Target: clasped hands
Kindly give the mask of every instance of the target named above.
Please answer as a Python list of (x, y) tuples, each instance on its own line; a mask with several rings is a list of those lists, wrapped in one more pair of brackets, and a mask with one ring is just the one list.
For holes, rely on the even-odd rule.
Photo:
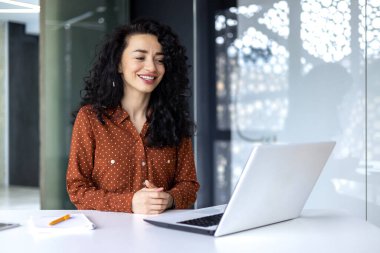
[(147, 180), (144, 182), (146, 187), (145, 187), (135, 193), (132, 199), (132, 209), (133, 213), (142, 214), (157, 214), (161, 213), (167, 209), (171, 208), (173, 205), (173, 197), (168, 193), (164, 191), (163, 187), (158, 188), (152, 183)]

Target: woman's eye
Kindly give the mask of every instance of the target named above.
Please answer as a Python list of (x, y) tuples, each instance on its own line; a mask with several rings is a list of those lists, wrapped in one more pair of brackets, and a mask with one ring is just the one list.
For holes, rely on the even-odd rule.
[(144, 57), (136, 57), (137, 60), (144, 60)]

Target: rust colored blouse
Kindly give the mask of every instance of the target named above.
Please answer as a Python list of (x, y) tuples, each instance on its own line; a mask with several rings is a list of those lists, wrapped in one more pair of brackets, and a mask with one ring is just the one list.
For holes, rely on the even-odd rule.
[(132, 200), (134, 193), (144, 187), (143, 182), (149, 180), (158, 187), (163, 187), (166, 192), (170, 193), (174, 200), (175, 208), (181, 209), (188, 208), (195, 202), (199, 184), (197, 180), (191, 138), (184, 138), (178, 147), (151, 148), (144, 145), (143, 140), (149, 126), (146, 122), (139, 134), (131, 121), (127, 112), (120, 107), (111, 111), (111, 118), (105, 118), (105, 126), (100, 123), (90, 105), (86, 105), (78, 112), (73, 129), (68, 168), (66, 176), (67, 188), (70, 199), (78, 209), (90, 209), (107, 211), (132, 212)]

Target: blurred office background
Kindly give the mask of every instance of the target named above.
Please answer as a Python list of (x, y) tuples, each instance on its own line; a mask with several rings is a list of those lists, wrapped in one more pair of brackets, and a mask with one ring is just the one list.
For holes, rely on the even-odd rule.
[(152, 17), (171, 26), (179, 35), (188, 52), (193, 96), (192, 112), (198, 127), (194, 142), (198, 175), (201, 185), (196, 207), (203, 207), (227, 202), (253, 146), (260, 143), (278, 143), (335, 140), (337, 145), (307, 203), (306, 208), (340, 209), (380, 226), (380, 0), (291, 0), (283, 1), (261, 0), (210, 1), (194, 0), (95, 0), (91, 1), (57, 0), (0, 1), (0, 203), (0, 208), (28, 207), (12, 205), (12, 200), (20, 198), (37, 208), (48, 209), (73, 209), (65, 190), (65, 177), (72, 127), (71, 113), (78, 107), (83, 80), (92, 62), (96, 47), (104, 36), (116, 26), (142, 16)]

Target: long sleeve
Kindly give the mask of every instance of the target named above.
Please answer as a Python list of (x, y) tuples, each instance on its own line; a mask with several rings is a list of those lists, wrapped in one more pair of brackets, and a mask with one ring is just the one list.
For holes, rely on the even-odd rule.
[(68, 193), (71, 200), (78, 209), (90, 209), (110, 211), (115, 211), (132, 212), (131, 204), (132, 205), (133, 192), (113, 192), (98, 188), (93, 178), (96, 144), (95, 135), (90, 117), (91, 115), (88, 108), (82, 108), (78, 114), (73, 129), (69, 160), (68, 168), (66, 176), (67, 188)]
[(175, 208), (180, 209), (190, 208), (194, 203), (196, 199), (196, 194), (199, 188), (199, 184), (197, 181), (195, 166), (194, 156), (192, 148), (192, 143), (190, 138), (185, 138), (181, 143), (178, 149), (177, 157), (177, 165), (173, 188), (168, 191), (172, 196), (175, 204)]

